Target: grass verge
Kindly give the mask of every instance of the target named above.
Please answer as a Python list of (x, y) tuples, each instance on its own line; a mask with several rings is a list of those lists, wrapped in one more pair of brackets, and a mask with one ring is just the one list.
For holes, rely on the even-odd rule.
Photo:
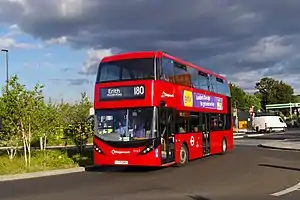
[(92, 151), (87, 151), (80, 155), (74, 150), (65, 152), (57, 150), (50, 150), (44, 151), (37, 150), (33, 151), (32, 150), (31, 167), (25, 167), (24, 157), (21, 152), (11, 161), (5, 152), (1, 152), (0, 157), (0, 175), (17, 174), (22, 173), (42, 171), (47, 171), (57, 169), (63, 169), (81, 166), (89, 165), (93, 163), (92, 156)]

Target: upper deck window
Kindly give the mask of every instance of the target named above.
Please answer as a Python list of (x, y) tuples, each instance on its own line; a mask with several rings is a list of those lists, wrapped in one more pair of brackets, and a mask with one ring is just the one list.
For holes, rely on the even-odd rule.
[(174, 83), (190, 87), (191, 85), (191, 76), (188, 70), (188, 67), (184, 65), (174, 61), (168, 58), (163, 57), (162, 60), (162, 66), (160, 70), (160, 80), (168, 81)]
[(199, 81), (198, 86), (197, 88), (199, 89), (208, 90), (210, 89), (209, 78), (208, 74), (207, 74), (203, 72), (199, 71), (199, 76), (198, 74)]
[(200, 70), (185, 65), (168, 58), (164, 57), (161, 60), (161, 64), (159, 70), (159, 79), (170, 82), (180, 85), (191, 87), (203, 90), (206, 90), (220, 94), (230, 96), (230, 92), (229, 85), (226, 81), (213, 75), (205, 73)]
[(100, 65), (98, 71), (96, 83), (108, 82), (113, 81), (139, 80), (146, 79), (154, 79), (154, 58), (143, 58), (139, 59), (132, 59), (120, 60), (108, 62), (100, 63)]
[(230, 90), (229, 85), (226, 81), (220, 78), (213, 76), (213, 79), (216, 81), (212, 82), (216, 85), (214, 85), (215, 91), (216, 92), (223, 95), (230, 96), (231, 96), (230, 94)]

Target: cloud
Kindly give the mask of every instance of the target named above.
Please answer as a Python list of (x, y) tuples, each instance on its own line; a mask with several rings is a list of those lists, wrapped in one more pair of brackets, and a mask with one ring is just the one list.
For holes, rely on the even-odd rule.
[(113, 54), (111, 49), (104, 49), (96, 50), (92, 48), (93, 49), (89, 49), (87, 53), (87, 57), (84, 63), (84, 65), (81, 71), (80, 70), (80, 74), (84, 74), (88, 75), (91, 74), (95, 74), (99, 65), (100, 61), (103, 57), (109, 56)]
[(66, 36), (62, 36), (57, 38), (52, 38), (48, 40), (45, 41), (45, 44), (48, 45), (52, 45), (56, 44), (60, 45), (65, 44), (68, 42), (68, 38)]
[[(239, 86), (243, 88), (246, 92), (253, 93), (257, 91), (255, 88), (255, 83), (259, 81), (262, 76), (268, 76), (265, 71), (270, 69), (262, 69), (260, 70), (256, 70), (241, 72), (237, 72), (231, 75), (228, 75), (227, 78), (234, 82), (239, 84)], [(300, 94), (300, 83), (299, 74), (276, 73), (275, 75), (272, 75), (272, 78), (285, 81), (286, 83), (294, 86), (294, 91), (296, 94)]]
[(0, 48), (8, 48), (6, 49), (14, 48), (29, 49), (33, 49), (42, 48), (42, 45), (29, 43), (21, 43), (23, 42), (18, 43), (15, 39), (11, 38), (3, 37), (1, 38), (0, 36)]
[[(13, 37), (24, 34), (20, 28), (17, 24), (12, 24), (14, 25), (9, 26), (9, 31), (1, 36), (0, 37), (0, 48), (4, 48), (8, 49), (11, 48), (30, 49), (37, 49), (42, 48), (44, 47), (40, 44), (36, 44), (23, 42), (19, 42)], [(1, 7), (0, 10), (1, 12)], [(14, 0), (10, 0), (12, 1)]]
[(14, 24), (10, 26), (9, 27), (9, 32), (8, 32), (1, 36), (4, 38), (8, 38), (16, 36), (23, 34), (19, 27), (17, 26), (19, 25)]
[[(222, 0), (201, 1), (197, 0), (153, 0), (149, 1), (143, 0), (125, 0), (119, 1), (103, 0), (99, 1), (89, 0), (54, 0), (50, 1), (30, 0), (14, 0), (6, 1), (2, 0), (0, 4), (0, 21), (10, 24), (15, 24), (24, 32), (44, 41), (48, 44), (65, 44), (77, 49), (89, 49), (81, 74), (94, 74), (100, 59), (104, 56), (123, 51), (154, 50), (162, 49), (176, 56), (223, 74), (247, 88), (249, 84), (254, 84), (254, 79), (258, 79), (263, 76), (283, 77), (287, 82), (293, 79), (290, 74), (300, 76), (300, 58), (299, 54), (300, 46), (300, 29), (298, 25), (300, 1), (294, 0), (283, 1), (279, 0), (252, 1)], [(238, 75), (246, 77), (247, 83), (242, 80)], [(295, 84), (299, 82), (291, 81)]]

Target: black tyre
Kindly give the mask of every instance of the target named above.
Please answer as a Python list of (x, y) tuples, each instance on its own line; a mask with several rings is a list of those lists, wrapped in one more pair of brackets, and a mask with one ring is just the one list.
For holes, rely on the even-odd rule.
[(227, 147), (228, 149), (227, 144), (227, 142), (225, 138), (223, 138), (221, 146), (222, 151), (220, 152), (223, 154), (225, 154), (227, 151)]
[(189, 159), (189, 154), (187, 146), (184, 144), (183, 144), (180, 149), (180, 162), (179, 166), (183, 166), (188, 163)]

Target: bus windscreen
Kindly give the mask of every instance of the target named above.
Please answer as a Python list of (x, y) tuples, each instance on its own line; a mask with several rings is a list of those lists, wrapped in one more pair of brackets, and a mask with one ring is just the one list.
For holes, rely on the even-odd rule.
[(153, 134), (154, 130), (153, 126), (154, 118), (153, 119), (154, 107), (150, 108), (140, 108), (120, 109), (98, 110), (95, 112), (96, 120), (96, 129), (97, 129), (95, 134), (102, 139), (106, 141), (128, 141), (144, 139), (148, 139), (155, 138), (155, 134)]
[(154, 58), (141, 58), (137, 59), (131, 59), (119, 60), (107, 62), (100, 63), (97, 75), (97, 78), (96, 83), (99, 83), (115, 81), (141, 80), (146, 80), (144, 79), (150, 80), (154, 80)]

